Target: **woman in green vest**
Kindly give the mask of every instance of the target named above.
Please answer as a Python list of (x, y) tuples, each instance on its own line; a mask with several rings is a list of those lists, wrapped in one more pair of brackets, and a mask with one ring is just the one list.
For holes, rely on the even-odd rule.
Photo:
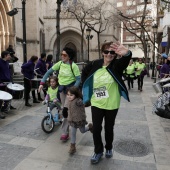
[(144, 73), (142, 72), (146, 71), (146, 65), (144, 64), (142, 59), (140, 57), (139, 59), (139, 63), (135, 66), (137, 79), (138, 83), (138, 90), (142, 91), (143, 83), (144, 76), (140, 73)]
[(128, 85), (128, 89), (131, 90), (129, 89), (133, 88), (134, 79), (135, 75), (135, 64), (133, 64), (133, 60), (130, 60), (128, 67), (126, 69), (126, 77)]

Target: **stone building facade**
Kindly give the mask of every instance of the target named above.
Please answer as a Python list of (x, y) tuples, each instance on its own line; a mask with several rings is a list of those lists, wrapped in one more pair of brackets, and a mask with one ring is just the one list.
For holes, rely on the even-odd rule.
[(5, 0), (1, 0), (0, 3), (0, 53), (3, 49), (4, 50), (7, 48), (9, 43), (13, 44), (14, 42), (15, 33), (14, 24), (14, 19), (10, 17), (7, 16), (6, 13), (8, 11), (12, 8), (12, 5), (10, 1)]
[[(56, 18), (57, 0), (26, 0), (26, 7), (25, 5), (26, 12), (26, 28), (27, 60), (33, 55), (41, 56), (39, 55), (43, 52), (46, 52), (48, 54), (53, 54), (55, 61), (59, 60), (60, 56), (56, 56), (57, 52), (57, 48), (56, 23)], [(1, 0), (0, 3), (0, 52), (8, 47), (9, 43), (13, 45), (17, 56), (20, 62), (23, 62), (23, 49), (22, 45), (23, 39), (22, 13), (22, 0)], [(83, 59), (80, 52), (81, 50), (81, 35), (82, 35), (78, 21), (72, 18), (68, 18), (63, 16), (63, 11), (66, 6), (70, 3), (77, 2), (74, 0), (63, 0), (61, 7), (61, 13), (60, 28), (61, 40), (60, 47), (61, 51), (65, 46), (70, 46), (76, 50), (76, 61), (78, 62), (87, 60), (87, 42), (86, 35), (83, 37), (84, 57)], [(100, 34), (100, 42), (109, 41), (115, 41), (114, 37), (119, 38), (119, 34), (118, 30), (115, 25), (111, 25), (106, 28), (106, 30)], [(98, 58), (98, 51), (97, 53), (98, 46), (97, 39), (97, 35), (94, 31), (90, 31), (94, 38), (90, 42), (89, 48), (90, 54), (90, 60)], [(12, 17), (8, 16), (6, 13), (14, 8), (18, 8), (18, 13)], [(109, 1), (114, 5), (114, 0), (106, 0)], [(114, 7), (112, 10), (114, 11)]]

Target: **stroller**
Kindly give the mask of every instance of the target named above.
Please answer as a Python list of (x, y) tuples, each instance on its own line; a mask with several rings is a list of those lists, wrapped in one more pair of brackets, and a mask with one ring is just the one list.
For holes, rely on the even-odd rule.
[(157, 101), (153, 104), (153, 108), (152, 111), (157, 115), (163, 118), (170, 119), (170, 83), (163, 85), (162, 88), (163, 90), (161, 95), (159, 95)]

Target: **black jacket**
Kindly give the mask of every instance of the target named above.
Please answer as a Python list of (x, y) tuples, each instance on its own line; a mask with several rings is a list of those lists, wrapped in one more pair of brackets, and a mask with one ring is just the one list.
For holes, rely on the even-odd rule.
[[(131, 50), (128, 56), (123, 56), (119, 59), (114, 59), (106, 68), (107, 70), (117, 83), (118, 83), (121, 94), (121, 96), (123, 96), (129, 101), (128, 91), (123, 80), (122, 81), (123, 71), (124, 70), (126, 69), (128, 65), (132, 55)], [(83, 86), (87, 86), (86, 80), (92, 76), (98, 69), (102, 68), (104, 61), (103, 59), (98, 59), (100, 60), (96, 60), (92, 61), (87, 65), (85, 67), (82, 71), (81, 79), (82, 81)], [(90, 88), (91, 88), (91, 84), (92, 82), (89, 83)], [(90, 92), (91, 94), (91, 89)]]

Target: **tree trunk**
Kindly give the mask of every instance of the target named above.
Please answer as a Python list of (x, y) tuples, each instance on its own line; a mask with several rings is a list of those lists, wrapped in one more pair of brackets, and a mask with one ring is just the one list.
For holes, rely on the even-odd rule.
[(99, 60), (101, 58), (100, 47), (100, 34), (101, 33), (97, 32), (98, 44), (98, 48)]
[(81, 43), (81, 50), (80, 54), (81, 56), (80, 57), (80, 61), (84, 61), (84, 51), (83, 46), (84, 34), (84, 30), (82, 30)]

